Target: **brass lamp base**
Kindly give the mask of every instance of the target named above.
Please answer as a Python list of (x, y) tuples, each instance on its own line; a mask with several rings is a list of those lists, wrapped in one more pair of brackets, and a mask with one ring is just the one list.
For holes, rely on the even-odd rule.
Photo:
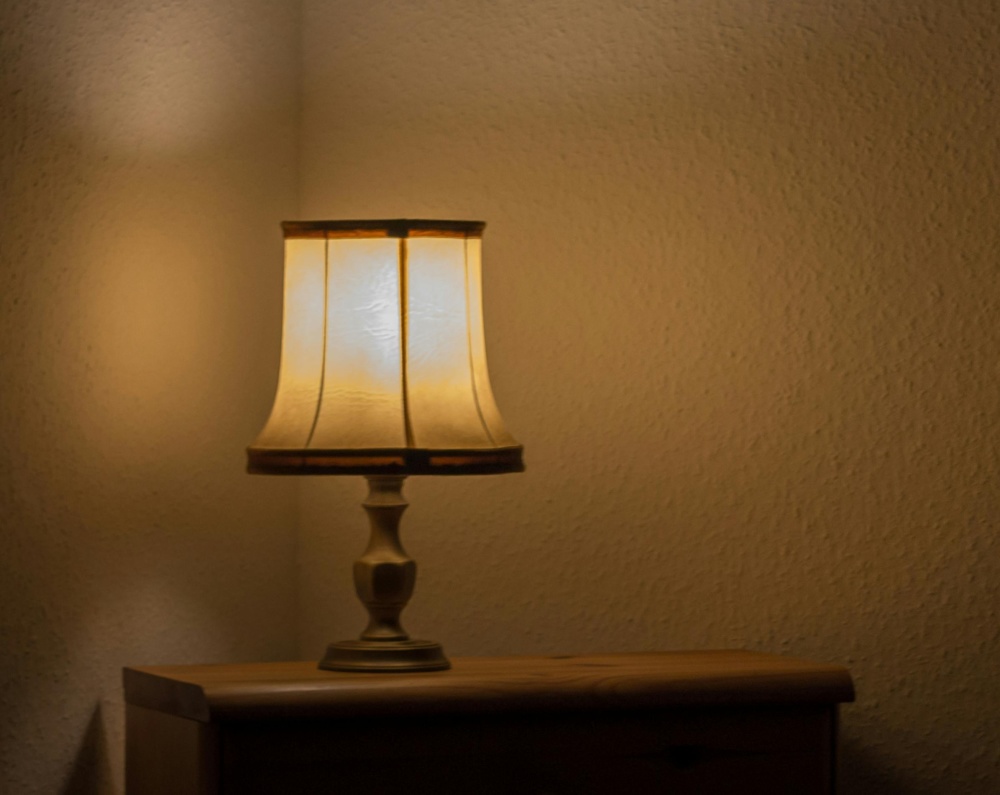
[(439, 643), (423, 640), (412, 640), (400, 624), (400, 614), (412, 595), (416, 574), (416, 563), (406, 555), (399, 539), (399, 524), (401, 516), (408, 504), (402, 494), (404, 476), (369, 475), (367, 479), (370, 493), (362, 504), (369, 517), (371, 533), (368, 546), (361, 558), (354, 565), (355, 590), (369, 612), (369, 623), (359, 639), (336, 642), (329, 645), (325, 656), (318, 666), (322, 670), (390, 673), (445, 670), (451, 667)]
[(377, 641), (350, 640), (329, 644), (324, 658), (319, 664), (319, 669), (339, 671), (387, 672), (427, 671), (445, 670), (451, 667), (440, 644), (432, 641), (416, 640), (394, 641)]

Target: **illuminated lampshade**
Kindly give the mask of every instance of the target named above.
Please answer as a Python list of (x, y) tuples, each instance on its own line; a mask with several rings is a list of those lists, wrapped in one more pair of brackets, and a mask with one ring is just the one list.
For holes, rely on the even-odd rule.
[(278, 388), (270, 419), (249, 450), (249, 471), (262, 473), (397, 474), (465, 474), (521, 471), (521, 448), (505, 428), (492, 394), (486, 360), (481, 301), (481, 222), (396, 220), (285, 222), (285, 294), (283, 340)]
[(416, 568), (398, 542), (398, 519), (407, 503), (402, 496), (402, 479), (411, 474), (453, 475), (522, 472), (522, 449), (505, 428), (492, 394), (486, 360), (481, 294), (481, 222), (409, 220), (285, 222), (285, 288), (282, 350), (277, 392), (270, 417), (256, 441), (248, 449), (248, 471), (269, 474), (360, 474), (368, 477), (371, 492), (364, 504), (372, 523), (372, 540), (364, 556), (355, 565), (355, 585), (372, 618), (360, 640), (332, 644), (320, 667), (341, 670), (433, 670), (449, 666), (438, 643), (411, 640), (399, 624), (399, 614), (412, 592)]

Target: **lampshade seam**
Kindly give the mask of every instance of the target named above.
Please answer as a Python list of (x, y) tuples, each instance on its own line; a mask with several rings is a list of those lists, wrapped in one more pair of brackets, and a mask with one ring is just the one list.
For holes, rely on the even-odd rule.
[(408, 305), (409, 298), (408, 283), (408, 248), (407, 237), (399, 237), (399, 243), (398, 264), (399, 272), (400, 340), (401, 384), (403, 421), (405, 442), (407, 448), (415, 448), (415, 444), (409, 406), (408, 352), (409, 338)]
[(322, 407), (325, 388), (325, 373), (327, 361), (329, 290), (329, 256), (330, 250), (328, 237), (324, 236), (324, 272), (323, 295), (323, 320), (322, 343), (320, 373), (315, 413), (311, 427), (304, 446), (305, 450), (309, 448), (317, 428)]
[(469, 279), (468, 237), (463, 242), (464, 267), (463, 269), (466, 307), (465, 316), (467, 350), (469, 367), (469, 374), (474, 404), (480, 423), (491, 446), (496, 447), (496, 441), (492, 434), (486, 421), (480, 403), (473, 351), (471, 310), (471, 302)]

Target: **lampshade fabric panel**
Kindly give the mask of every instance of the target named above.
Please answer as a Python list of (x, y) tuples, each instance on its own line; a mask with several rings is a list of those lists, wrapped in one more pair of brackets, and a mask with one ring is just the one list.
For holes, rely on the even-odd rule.
[(287, 238), (282, 358), (273, 412), (250, 452), (299, 453), (307, 466), (310, 454), (397, 450), (485, 451), (518, 447), (504, 427), (492, 395), (486, 363), (482, 316), (480, 239), (471, 237), (422, 235), (407, 237), (325, 235)]
[(327, 269), (325, 362), (320, 403), (316, 410), (316, 425), (307, 447), (327, 449), (362, 448), (397, 448), (406, 446), (402, 391), (399, 240), (387, 238), (331, 240), (327, 242)]
[(306, 239), (285, 239), (285, 258), (282, 348), (277, 389), (271, 415), (253, 446), (267, 448), (291, 448), (302, 446), (311, 436), (320, 399), (323, 379), (326, 311), (326, 248), (324, 240)]
[(499, 447), (515, 446), (519, 443), (508, 433), (492, 391), (487, 363), (483, 313), (482, 286), (482, 241), (478, 238), (470, 238), (465, 241), (466, 245), (466, 261), (469, 344), (474, 388), (481, 418), (494, 444)]
[(417, 447), (443, 447), (466, 448), (493, 447), (494, 443), (484, 422), (479, 407), (472, 368), (469, 301), (465, 240), (450, 238), (415, 238), (408, 241), (407, 272), (407, 383), (413, 443)]

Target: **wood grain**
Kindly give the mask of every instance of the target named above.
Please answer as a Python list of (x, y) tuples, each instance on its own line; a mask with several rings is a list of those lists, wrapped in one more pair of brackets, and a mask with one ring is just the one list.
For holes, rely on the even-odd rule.
[(198, 721), (267, 718), (363, 717), (389, 715), (514, 713), (519, 712), (652, 710), (666, 707), (707, 706), (834, 704), (854, 700), (854, 690), (849, 671), (845, 667), (742, 650), (722, 650), (564, 656), (456, 658), (450, 671), (409, 674), (343, 673), (317, 670), (315, 662), (291, 662), (126, 668), (123, 675), (127, 703)]
[(127, 703), (126, 708), (126, 789), (128, 793), (139, 793), (143, 795), (208, 795), (219, 792), (219, 726), (184, 719)]

